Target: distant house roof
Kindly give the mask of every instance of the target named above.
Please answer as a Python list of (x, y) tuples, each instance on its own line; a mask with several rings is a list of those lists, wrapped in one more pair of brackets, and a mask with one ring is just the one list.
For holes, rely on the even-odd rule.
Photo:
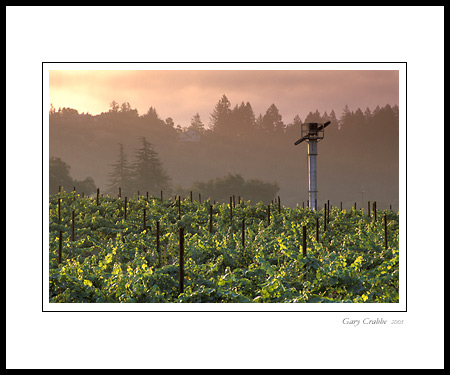
[(192, 129), (188, 129), (179, 134), (179, 140), (185, 142), (198, 142), (200, 139), (200, 134), (196, 131)]

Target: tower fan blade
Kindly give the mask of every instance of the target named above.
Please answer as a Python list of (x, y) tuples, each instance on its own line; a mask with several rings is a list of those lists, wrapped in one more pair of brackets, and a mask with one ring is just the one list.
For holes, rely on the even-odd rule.
[(294, 145), (297, 145), (304, 141), (306, 138), (304, 137), (302, 138), (301, 138), (294, 143)]
[(332, 123), (329, 121), (326, 122), (318, 127), (318, 131), (322, 130), (323, 129)]

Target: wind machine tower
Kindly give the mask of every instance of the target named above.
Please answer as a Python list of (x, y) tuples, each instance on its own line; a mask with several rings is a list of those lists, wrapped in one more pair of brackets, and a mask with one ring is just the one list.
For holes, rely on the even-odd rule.
[(317, 143), (324, 138), (324, 129), (332, 122), (328, 121), (322, 124), (320, 123), (303, 123), (301, 127), (301, 133), (302, 137), (293, 144), (297, 145), (304, 141), (308, 141), (308, 161), (309, 183), (309, 205), (312, 209), (317, 210), (317, 192), (318, 194), (317, 185)]

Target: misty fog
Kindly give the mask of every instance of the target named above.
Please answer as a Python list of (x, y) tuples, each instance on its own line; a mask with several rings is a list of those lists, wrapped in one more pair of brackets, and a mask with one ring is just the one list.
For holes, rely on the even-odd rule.
[[(318, 209), (328, 200), (333, 206), (342, 203), (347, 210), (356, 203), (358, 208), (367, 208), (367, 201), (376, 201), (379, 209), (391, 208), (398, 211), (399, 189), (399, 129), (398, 106), (382, 105), (372, 108), (364, 108), (351, 111), (347, 107), (320, 113), (313, 108), (304, 120), (298, 116), (290, 120), (285, 119), (274, 103), (263, 113), (254, 113), (250, 102), (231, 103), (224, 94), (221, 98), (211, 98), (210, 118), (201, 118), (193, 107), (191, 123), (176, 126), (171, 117), (162, 120), (150, 102), (148, 112), (142, 115), (127, 102), (120, 104), (112, 101), (109, 110), (98, 115), (79, 113), (76, 108), (51, 108), (49, 127), (49, 157), (58, 157), (70, 166), (70, 175), (79, 180), (92, 177), (96, 186), (106, 193), (110, 182), (108, 177), (119, 156), (120, 144), (131, 163), (140, 145), (140, 136), (150, 142), (171, 182), (170, 194), (185, 193), (196, 182), (203, 182), (230, 174), (240, 174), (245, 180), (256, 179), (278, 185), (279, 190), (275, 195), (280, 196), (282, 205), (293, 207), (307, 203), (308, 194), (307, 143), (294, 146), (295, 141), (301, 136), (301, 124), (305, 122), (320, 122), (331, 121), (331, 125), (326, 128), (323, 140), (318, 143)], [(65, 190), (73, 190), (71, 185)]]

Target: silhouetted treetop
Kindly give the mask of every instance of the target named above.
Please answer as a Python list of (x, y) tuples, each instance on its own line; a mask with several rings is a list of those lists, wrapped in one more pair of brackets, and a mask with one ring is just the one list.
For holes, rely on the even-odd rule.
[(222, 133), (226, 132), (229, 128), (231, 121), (231, 104), (226, 95), (223, 95), (219, 101), (215, 106), (210, 116), (210, 127), (214, 132)]

